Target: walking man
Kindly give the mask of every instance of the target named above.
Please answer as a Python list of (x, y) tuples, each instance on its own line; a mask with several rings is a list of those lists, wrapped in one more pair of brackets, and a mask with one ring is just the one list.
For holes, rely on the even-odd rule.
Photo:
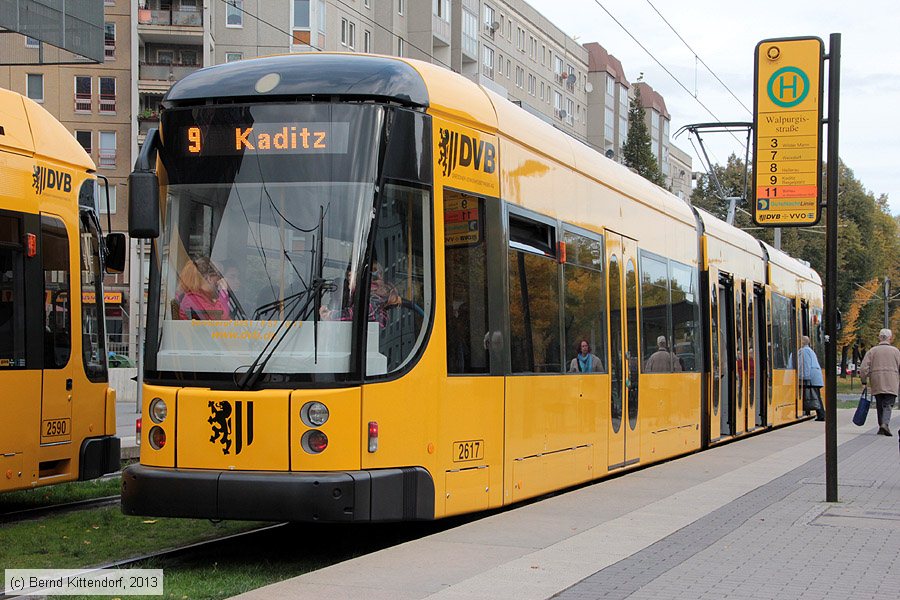
[(864, 385), (869, 379), (869, 387), (876, 400), (877, 415), (879, 426), (878, 435), (892, 436), (889, 426), (891, 411), (900, 388), (900, 350), (891, 345), (893, 335), (891, 329), (882, 329), (879, 333), (879, 344), (873, 347), (866, 353), (859, 370), (861, 381)]

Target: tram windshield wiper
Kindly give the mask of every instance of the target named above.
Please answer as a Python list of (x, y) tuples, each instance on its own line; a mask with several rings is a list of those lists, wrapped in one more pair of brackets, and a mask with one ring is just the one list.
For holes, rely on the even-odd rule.
[(324, 259), (323, 254), (324, 243), (323, 239), (325, 210), (320, 205), (320, 216), (317, 228), (318, 238), (314, 260), (315, 272), (310, 285), (304, 290), (291, 295), (282, 300), (275, 301), (259, 307), (254, 314), (255, 319), (265, 313), (274, 315), (276, 311), (284, 309), (285, 313), (273, 335), (237, 382), (239, 389), (251, 389), (259, 379), (267, 364), (296, 322), (308, 320), (312, 316), (314, 329), (313, 342), (314, 361), (317, 362), (318, 326), (322, 294), (326, 291), (332, 292), (337, 288), (332, 281), (323, 278)]

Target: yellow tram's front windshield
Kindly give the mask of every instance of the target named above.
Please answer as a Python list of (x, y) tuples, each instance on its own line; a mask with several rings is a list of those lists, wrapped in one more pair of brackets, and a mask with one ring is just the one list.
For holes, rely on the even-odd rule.
[[(361, 351), (369, 374), (387, 373), (393, 356), (401, 351), (385, 342), (382, 331), (395, 315), (378, 304), (398, 303), (399, 291), (377, 283), (375, 277), (398, 276), (398, 259), (409, 260), (409, 252), (380, 243), (382, 257), (368, 249), (376, 201), (399, 205), (415, 191), (388, 184), (377, 194), (379, 148), (386, 111), (377, 105), (250, 105), (169, 112), (163, 123), (164, 147), (160, 150), (165, 238), (157, 242), (159, 302), (150, 323), (148, 368), (160, 373), (203, 374), (204, 378), (235, 378), (252, 368), (266, 374), (306, 375), (312, 379), (347, 376), (360, 364), (355, 355)], [(421, 205), (409, 226), (425, 229)], [(369, 317), (364, 324), (358, 314), (367, 312), (358, 292), (367, 291)], [(405, 329), (423, 327), (421, 316)], [(425, 246), (420, 240), (415, 250), (420, 256)], [(407, 224), (393, 223), (394, 227), (409, 231)]]

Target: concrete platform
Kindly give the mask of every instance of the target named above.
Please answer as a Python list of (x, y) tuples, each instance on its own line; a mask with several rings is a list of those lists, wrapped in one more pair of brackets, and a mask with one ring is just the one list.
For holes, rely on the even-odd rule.
[(900, 462), (897, 437), (875, 436), (874, 414), (865, 429), (852, 426), (850, 410), (839, 410), (839, 503), (825, 503), (824, 424), (812, 421), (760, 435), (500, 513), (440, 533), (348, 561), (238, 596), (242, 600), (313, 598), (378, 600), (383, 599), (500, 600), (625, 598), (642, 599), (681, 598), (783, 598), (800, 599), (895, 598), (900, 596)]

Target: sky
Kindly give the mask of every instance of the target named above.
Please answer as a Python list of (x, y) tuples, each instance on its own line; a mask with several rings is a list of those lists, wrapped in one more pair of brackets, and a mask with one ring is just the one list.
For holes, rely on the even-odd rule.
[[(892, 214), (900, 215), (900, 5), (894, 0), (858, 0), (851, 2), (832, 0), (756, 0), (744, 3), (703, 0), (527, 0), (536, 9), (580, 43), (597, 42), (622, 62), (628, 80), (634, 83), (642, 72), (646, 82), (663, 95), (671, 118), (671, 135), (685, 124), (719, 121), (752, 121), (753, 98), (754, 48), (759, 41), (772, 38), (814, 36), (823, 39), (828, 54), (830, 34), (841, 33), (841, 83), (839, 145), (841, 159), (875, 197), (887, 193)], [(713, 161), (724, 165), (730, 153), (744, 157), (744, 136), (721, 133), (702, 136)], [(692, 156), (694, 171), (704, 170), (686, 132), (672, 141)], [(823, 159), (827, 134), (827, 127), (823, 131)], [(634, 36), (636, 42), (612, 17)]]

